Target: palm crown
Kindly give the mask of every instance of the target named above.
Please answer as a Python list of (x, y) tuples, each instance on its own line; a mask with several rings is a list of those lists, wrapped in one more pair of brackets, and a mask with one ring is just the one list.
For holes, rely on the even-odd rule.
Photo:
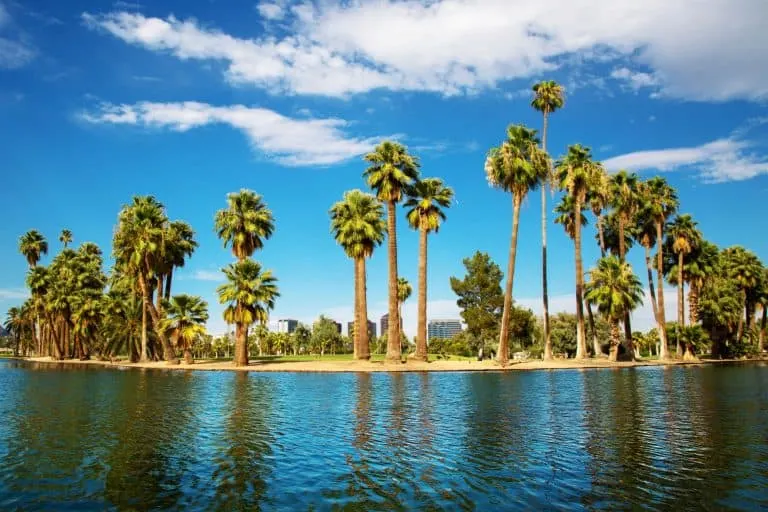
[(59, 239), (59, 241), (63, 244), (65, 248), (71, 243), (73, 239), (73, 235), (71, 231), (67, 229), (63, 229), (60, 234)]
[(400, 277), (397, 284), (398, 294), (398, 301), (401, 303), (405, 302), (412, 294), (412, 287), (408, 280), (402, 277)]
[(490, 150), (485, 163), (485, 171), (487, 179), (490, 185), (512, 193), (519, 202), (530, 191), (546, 180), (548, 173), (547, 155), (540, 149), (536, 131), (521, 125), (511, 125), (507, 131), (507, 139), (501, 145)]
[(544, 113), (551, 113), (558, 109), (563, 107), (564, 103), (564, 88), (553, 80), (539, 82), (532, 87), (534, 94), (534, 98), (530, 105), (537, 110)]
[(275, 299), (280, 296), (277, 290), (276, 279), (269, 270), (263, 270), (260, 263), (247, 259), (229, 265), (222, 270), (228, 282), (217, 288), (220, 304), (228, 304), (223, 316), (228, 323), (240, 323), (249, 325), (257, 321), (264, 323), (268, 320), (268, 311), (274, 308)]
[(199, 297), (185, 294), (173, 296), (170, 300), (164, 301), (164, 310), (168, 316), (161, 323), (162, 328), (170, 335), (174, 336), (177, 340), (177, 344), (186, 349), (193, 338), (198, 335), (206, 333), (205, 324), (209, 317), (207, 307), (207, 303)]
[(640, 281), (634, 274), (630, 265), (622, 261), (616, 256), (609, 256), (600, 259), (596, 268), (590, 270), (590, 279), (586, 284), (585, 299), (596, 306), (601, 314), (615, 322), (622, 320), (625, 314), (642, 304), (643, 300), (642, 286)]
[(598, 180), (602, 170), (602, 166), (592, 160), (591, 150), (579, 144), (569, 146), (567, 155), (557, 162), (556, 167), (556, 177), (559, 183), (561, 189), (567, 191), (569, 195), (573, 196), (580, 204), (583, 204), (595, 181)]
[(417, 180), (419, 175), (419, 164), (417, 158), (409, 154), (404, 146), (396, 142), (386, 141), (378, 145), (372, 152), (365, 155), (365, 160), (371, 164), (364, 172), (368, 184), (376, 193), (379, 200), (389, 202), (399, 202), (402, 198), (403, 192)]
[(701, 241), (701, 234), (697, 228), (697, 224), (690, 215), (687, 214), (676, 217), (667, 227), (669, 237), (671, 241), (672, 250), (677, 254), (688, 254), (694, 250)]
[(452, 189), (444, 185), (443, 181), (437, 178), (426, 178), (419, 181), (408, 190), (408, 198), (405, 203), (405, 207), (409, 209), (406, 214), (410, 225), (415, 229), (423, 229), (429, 232), (438, 232), (442, 220), (446, 218), (443, 208), (449, 208), (454, 194)]
[(330, 210), (331, 220), (331, 230), (337, 242), (351, 258), (370, 257), (375, 247), (383, 242), (386, 225), (383, 219), (383, 207), (373, 195), (365, 193), (359, 190), (345, 192), (343, 200), (334, 204)]
[(48, 250), (48, 244), (42, 234), (36, 230), (30, 230), (19, 238), (19, 250), (25, 257), (30, 267), (35, 266), (40, 259), (42, 255), (47, 254)]
[[(574, 200), (572, 196), (564, 194), (559, 204), (555, 207), (554, 212), (559, 215), (555, 218), (554, 222), (562, 225), (567, 235), (572, 239), (575, 237), (575, 225), (574, 221), (575, 217), (574, 208)], [(588, 222), (586, 216), (582, 213), (580, 213), (582, 226), (587, 225)]]
[(239, 192), (229, 194), (227, 198), (228, 207), (217, 212), (215, 216), (215, 228), (219, 237), (224, 240), (225, 247), (231, 245), (234, 256), (241, 260), (252, 255), (254, 251), (263, 247), (264, 240), (270, 238), (274, 230), (274, 219), (272, 213), (263, 201), (261, 196), (252, 191), (243, 189)]

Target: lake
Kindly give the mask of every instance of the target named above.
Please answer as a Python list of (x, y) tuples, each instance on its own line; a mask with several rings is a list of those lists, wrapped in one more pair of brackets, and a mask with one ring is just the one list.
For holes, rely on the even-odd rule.
[(0, 510), (168, 510), (263, 510), (550, 509), (759, 509), (768, 507), (768, 365), (762, 364), (492, 373), (358, 373), (336, 374), (221, 372), (64, 367), (0, 360)]

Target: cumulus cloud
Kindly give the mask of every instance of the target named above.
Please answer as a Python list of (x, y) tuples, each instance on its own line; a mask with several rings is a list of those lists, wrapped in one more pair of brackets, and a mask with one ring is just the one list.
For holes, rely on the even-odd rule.
[(558, 68), (574, 68), (588, 62), (606, 63), (615, 61), (614, 78), (628, 82), (631, 87), (653, 87), (658, 94), (694, 100), (768, 99), (768, 64), (763, 55), (768, 43), (768, 31), (764, 31), (765, 0), (708, 0), (670, 2), (666, 0), (617, 0), (608, 4), (587, 0), (544, 0), (511, 2), (504, 0), (360, 0), (356, 2), (268, 0), (256, 5), (265, 22), (276, 21), (289, 30), (280, 38), (268, 34), (255, 38), (238, 38), (188, 19), (146, 17), (138, 13), (116, 12), (103, 15), (83, 14), (85, 23), (136, 46), (169, 53), (181, 59), (210, 60), (225, 62), (227, 80), (290, 93), (341, 96), (377, 89), (433, 91), (448, 95), (495, 87), (504, 80), (534, 77)]
[(298, 119), (287, 117), (268, 109), (238, 105), (220, 107), (198, 102), (163, 103), (142, 102), (135, 104), (102, 104), (94, 111), (81, 113), (81, 118), (87, 122), (99, 124), (134, 125), (169, 129), (182, 132), (205, 125), (216, 124), (228, 125), (241, 131), (246, 135), (256, 150), (284, 165), (293, 166), (331, 165), (360, 155), (372, 149), (381, 137), (361, 138), (348, 135), (344, 130), (348, 123), (339, 119)]
[(719, 139), (699, 146), (638, 151), (610, 158), (604, 161), (606, 168), (612, 171), (623, 169), (640, 171), (649, 170), (664, 172), (691, 169), (698, 172), (701, 178), (706, 182), (717, 182), (746, 180), (762, 174), (768, 174), (768, 159), (750, 151), (751, 143), (733, 138)]

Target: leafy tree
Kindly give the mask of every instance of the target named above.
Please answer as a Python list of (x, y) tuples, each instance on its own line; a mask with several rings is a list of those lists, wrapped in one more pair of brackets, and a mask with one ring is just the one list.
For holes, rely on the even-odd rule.
[(612, 361), (617, 361), (619, 342), (620, 344), (619, 324), (627, 312), (631, 312), (634, 308), (642, 304), (642, 286), (639, 280), (634, 274), (630, 265), (615, 256), (608, 256), (599, 260), (597, 267), (590, 270), (590, 279), (586, 286), (586, 299), (597, 306), (598, 310), (609, 322), (611, 326), (611, 346), (608, 358)]
[(442, 180), (435, 178), (426, 178), (416, 183), (408, 192), (408, 198), (405, 204), (409, 226), (419, 231), (419, 239), (418, 314), (415, 358), (425, 361), (428, 359), (427, 350), (427, 237), (430, 232), (438, 232), (441, 224), (446, 218), (444, 210), (449, 207), (453, 198), (453, 190), (443, 184)]
[(476, 340), (480, 347), (484, 347), (486, 343), (497, 335), (504, 301), (504, 295), (500, 285), (503, 275), (500, 267), (492, 261), (489, 255), (478, 251), (470, 258), (464, 258), (463, 263), (467, 272), (463, 280), (456, 277), (450, 277), (450, 285), (453, 291), (458, 297), (457, 304), (461, 310), (461, 316), (472, 339)]
[[(419, 179), (419, 163), (415, 156), (410, 155), (404, 146), (396, 142), (384, 141), (364, 157), (370, 165), (363, 174), (369, 186), (375, 193), (378, 199), (387, 205), (388, 262), (388, 305), (389, 323), (387, 359), (391, 361), (400, 361), (401, 355), (399, 306), (397, 290), (398, 277), (396, 223), (396, 206), (403, 198), (407, 190)], [(362, 333), (366, 329), (358, 329)]]
[[(358, 190), (354, 190), (345, 193), (343, 200), (334, 204), (330, 210), (331, 222), (331, 230), (337, 242), (354, 262), (355, 268), (355, 325), (367, 325), (367, 294), (366, 259), (371, 257), (375, 248), (383, 242), (385, 225), (383, 218), (383, 207), (375, 197)], [(354, 330), (353, 354), (355, 359), (370, 359), (370, 342), (366, 328)]]
[(312, 333), (310, 329), (304, 323), (299, 323), (293, 333), (292, 332), (294, 351), (294, 355), (295, 355), (304, 349), (304, 350), (308, 349), (311, 338)]
[(736, 336), (736, 341), (741, 340), (744, 333), (744, 320), (746, 315), (747, 329), (750, 329), (753, 317), (750, 313), (751, 308), (750, 299), (754, 297), (756, 292), (760, 287), (763, 274), (763, 267), (758, 257), (753, 253), (739, 246), (726, 248), (722, 253), (722, 267), (727, 276), (735, 281), (741, 295), (740, 312)]
[(63, 245), (65, 249), (66, 249), (73, 239), (73, 235), (71, 231), (67, 229), (63, 229), (60, 234), (59, 239), (59, 240)]
[(564, 88), (555, 81), (541, 81), (533, 86), (534, 98), (531, 104), (533, 108), (542, 113), (543, 117), (542, 137), (541, 144), (542, 150), (547, 156), (547, 177), (543, 182), (541, 188), (542, 243), (542, 288), (543, 310), (544, 344), (544, 360), (552, 359), (552, 350), (550, 332), (548, 297), (547, 260), (547, 229), (548, 217), (546, 197), (547, 189), (552, 173), (551, 160), (547, 153), (548, 120), (550, 114), (563, 107), (564, 103)]
[(17, 307), (11, 307), (7, 312), (6, 320), (4, 326), (7, 332), (13, 337), (14, 341), (13, 355), (18, 357), (22, 333), (23, 332), (24, 320), (22, 316), (21, 308)]
[(507, 138), (501, 145), (490, 150), (486, 159), (485, 166), (486, 177), (490, 185), (511, 193), (513, 206), (512, 233), (510, 244), (506, 283), (497, 358), (503, 366), (508, 362), (509, 354), (508, 345), (510, 320), (513, 301), (512, 293), (513, 289), (520, 209), (523, 201), (527, 194), (543, 183), (547, 181), (549, 173), (549, 159), (545, 152), (539, 148), (536, 132), (522, 125), (511, 125), (507, 131)]
[(314, 324), (312, 329), (311, 342), (312, 347), (319, 352), (321, 356), (334, 347), (341, 343), (341, 336), (338, 330), (336, 323), (331, 319), (321, 315)]
[[(582, 207), (585, 203), (589, 192), (603, 171), (600, 164), (593, 162), (590, 149), (577, 144), (569, 146), (567, 155), (556, 163), (556, 175), (560, 188), (573, 198), (574, 212), (573, 219), (580, 219)], [(581, 243), (581, 223), (575, 222), (574, 229), (575, 266), (576, 282), (577, 349), (576, 354), (577, 360), (587, 356), (582, 301), (583, 299), (583, 269)]]
[(195, 338), (206, 334), (205, 324), (209, 318), (208, 314), (207, 303), (198, 296), (192, 296), (185, 294), (172, 296), (171, 301), (167, 301), (164, 308), (168, 316), (162, 321), (162, 327), (171, 337), (176, 339), (177, 346), (184, 352), (185, 361), (188, 365), (193, 363), (192, 344)]

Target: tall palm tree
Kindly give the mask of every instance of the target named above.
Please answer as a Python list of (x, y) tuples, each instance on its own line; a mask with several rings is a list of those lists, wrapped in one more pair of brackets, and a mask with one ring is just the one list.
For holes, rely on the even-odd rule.
[(657, 176), (645, 182), (642, 187), (645, 206), (656, 227), (657, 261), (657, 327), (660, 339), (660, 360), (669, 358), (663, 289), (664, 263), (663, 249), (664, 239), (664, 228), (668, 219), (676, 212), (678, 205), (678, 199), (675, 189), (669, 185), (664, 178)]
[(59, 239), (59, 240), (63, 245), (65, 249), (66, 249), (73, 239), (73, 235), (71, 231), (67, 229), (63, 229), (60, 234)]
[[(600, 174), (602, 166), (593, 161), (590, 149), (577, 144), (569, 146), (568, 152), (556, 165), (556, 175), (560, 189), (565, 191), (573, 198), (574, 212), (574, 219), (581, 218), (581, 211), (590, 190)], [(583, 359), (587, 354), (586, 348), (583, 306), (583, 294), (584, 280), (581, 247), (581, 223), (575, 222), (574, 228), (576, 291), (577, 342), (576, 359)]]
[(183, 294), (174, 296), (171, 300), (167, 300), (164, 309), (167, 315), (162, 323), (162, 327), (171, 337), (176, 339), (177, 347), (183, 351), (186, 364), (193, 364), (192, 343), (196, 336), (207, 334), (205, 324), (209, 318), (207, 302), (196, 296)]
[(764, 268), (759, 290), (758, 296), (757, 298), (761, 308), (761, 321), (759, 330), (757, 351), (761, 356), (765, 349), (765, 342), (766, 330), (768, 327), (768, 268)]
[(367, 321), (368, 315), (367, 311), (366, 258), (370, 258), (375, 248), (383, 242), (386, 225), (383, 219), (384, 212), (382, 204), (372, 195), (358, 190), (345, 192), (343, 200), (334, 204), (330, 210), (331, 222), (331, 230), (337, 242), (348, 256), (354, 260), (355, 301), (355, 323), (353, 349), (354, 359), (370, 359), (370, 348)]
[(36, 230), (30, 230), (19, 238), (19, 250), (25, 257), (30, 268), (36, 266), (42, 255), (48, 254), (48, 244), (42, 234)]
[(598, 311), (609, 321), (611, 328), (611, 345), (609, 358), (612, 362), (617, 360), (619, 340), (620, 339), (619, 324), (627, 312), (642, 304), (642, 284), (633, 272), (631, 266), (616, 256), (609, 256), (599, 259), (597, 267), (590, 270), (590, 279), (586, 286), (586, 300), (598, 306)]
[(163, 295), (165, 299), (170, 299), (171, 295), (173, 274), (175, 269), (185, 266), (186, 259), (190, 257), (198, 246), (194, 231), (188, 223), (181, 221), (171, 221), (166, 229), (164, 240), (165, 246), (165, 258), (163, 262), (164, 269), (165, 289)]
[(450, 207), (454, 194), (453, 190), (443, 184), (442, 180), (435, 178), (426, 178), (417, 183), (409, 192), (409, 197), (404, 206), (408, 209), (407, 218), (410, 226), (419, 231), (420, 241), (419, 240), (418, 314), (415, 359), (428, 361), (427, 329), (427, 237), (430, 232), (438, 233), (441, 223), (447, 218), (443, 210)]
[(748, 298), (760, 284), (763, 274), (763, 267), (759, 259), (754, 253), (739, 246), (726, 248), (722, 253), (726, 274), (737, 282), (738, 288), (742, 296), (742, 313), (739, 318), (736, 339), (741, 341), (744, 331), (744, 321), (746, 315), (748, 327), (750, 322), (750, 310), (748, 302)]
[[(542, 185), (541, 190), (542, 243), (542, 287), (543, 309), (544, 345), (544, 360), (552, 360), (552, 349), (548, 305), (547, 253), (547, 218), (546, 195), (549, 181), (552, 173), (551, 166), (551, 159), (547, 156), (547, 178)], [(555, 81), (549, 80), (537, 83), (533, 87), (534, 97), (530, 105), (543, 114), (542, 140), (541, 141), (542, 149), (546, 154), (547, 150), (548, 121), (549, 115), (564, 106), (564, 88)]]
[[(690, 253), (697, 247), (701, 240), (701, 235), (697, 228), (697, 224), (690, 215), (686, 214), (677, 216), (667, 227), (670, 244), (672, 251), (678, 256), (677, 273), (677, 287), (678, 291), (677, 304), (677, 324), (679, 328), (685, 327), (684, 308), (684, 279), (683, 275), (684, 267), (684, 259), (686, 255)], [(676, 351), (678, 356), (682, 356), (683, 345), (680, 342), (680, 336), (677, 336), (677, 342)]]
[(598, 244), (601, 251), (601, 257), (605, 257), (606, 253), (606, 246), (603, 227), (603, 213), (612, 201), (612, 192), (611, 181), (605, 169), (601, 167), (595, 170), (594, 178), (590, 190), (588, 191), (587, 200), (592, 211), (596, 218), (597, 236)]
[[(682, 275), (684, 282), (689, 285), (688, 300), (689, 318), (688, 323), (693, 326), (699, 322), (699, 295), (705, 281), (712, 276), (715, 271), (719, 253), (718, 249), (714, 244), (702, 239), (699, 243), (686, 257)], [(668, 271), (670, 284), (679, 285), (678, 281), (680, 274), (677, 259), (669, 258), (670, 267)]]
[(218, 237), (223, 240), (225, 247), (231, 245), (233, 254), (240, 262), (251, 256), (257, 250), (263, 248), (264, 241), (270, 238), (274, 230), (274, 217), (260, 195), (250, 190), (243, 189), (239, 192), (228, 194), (227, 199), (228, 207), (217, 212), (214, 221)]
[(136, 279), (143, 301), (142, 326), (141, 361), (149, 360), (147, 328), (147, 313), (150, 315), (155, 332), (161, 343), (166, 361), (171, 364), (179, 364), (174, 351), (161, 325), (160, 313), (151, 300), (151, 280), (155, 278), (158, 269), (166, 224), (168, 220), (163, 205), (151, 196), (135, 196), (130, 204), (123, 207), (118, 216), (118, 224), (113, 240), (113, 254), (117, 267)]
[(396, 206), (402, 199), (406, 190), (419, 179), (419, 164), (416, 158), (408, 153), (404, 146), (396, 142), (386, 141), (378, 145), (373, 152), (367, 154), (364, 158), (370, 165), (363, 174), (369, 187), (374, 191), (378, 199), (386, 204), (387, 210), (388, 254), (389, 263), (388, 274), (388, 306), (389, 322), (387, 340), (387, 361), (400, 361), (401, 355), (399, 305), (397, 293), (398, 272), (397, 263)]
[[(619, 257), (621, 261), (625, 261), (627, 249), (625, 242), (625, 231), (627, 227), (634, 219), (639, 207), (639, 195), (638, 191), (639, 177), (634, 173), (629, 173), (625, 170), (621, 170), (613, 175), (610, 180), (611, 192), (611, 204), (617, 216), (618, 226)], [(632, 341), (632, 332), (629, 311), (623, 321), (625, 338), (630, 353), (634, 353)]]
[(640, 183), (638, 199), (639, 204), (638, 211), (635, 217), (635, 225), (634, 238), (644, 249), (649, 291), (654, 319), (658, 317), (658, 310), (653, 277), (653, 267), (651, 250), (656, 245), (656, 227), (651, 214), (649, 206), (650, 198), (647, 197), (645, 183)]
[(513, 301), (512, 297), (520, 210), (523, 201), (527, 194), (547, 180), (549, 164), (547, 155), (538, 146), (539, 142), (535, 131), (522, 125), (511, 125), (507, 130), (507, 138), (501, 145), (490, 150), (485, 163), (485, 171), (489, 184), (512, 194), (513, 212), (512, 227), (504, 302), (497, 358), (502, 365), (506, 365), (508, 361), (509, 324)]
[(269, 270), (263, 270), (260, 264), (250, 259), (245, 259), (229, 265), (222, 270), (228, 282), (217, 288), (220, 303), (227, 305), (224, 312), (224, 321), (236, 324), (235, 356), (234, 361), (235, 366), (246, 366), (248, 362), (247, 339), (249, 326), (257, 321), (265, 325), (268, 320), (268, 312), (274, 308), (275, 300), (279, 295), (276, 283), (276, 279)]

